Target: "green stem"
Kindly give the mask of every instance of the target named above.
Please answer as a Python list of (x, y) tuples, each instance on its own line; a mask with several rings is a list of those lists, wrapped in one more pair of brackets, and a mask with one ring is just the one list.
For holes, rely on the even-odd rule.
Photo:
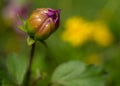
[(33, 61), (34, 54), (35, 50), (35, 43), (33, 44), (32, 45), (30, 53), (30, 56), (28, 66), (25, 78), (25, 85), (23, 86), (31, 86), (29, 84), (30, 82), (31, 70), (32, 65)]

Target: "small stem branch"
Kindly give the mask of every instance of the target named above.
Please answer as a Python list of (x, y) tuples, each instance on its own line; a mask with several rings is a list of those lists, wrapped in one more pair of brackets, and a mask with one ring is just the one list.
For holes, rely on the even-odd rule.
[(31, 86), (36, 86), (37, 82), (41, 79), (41, 77), (37, 77), (39, 78), (36, 78), (33, 82)]
[(48, 83), (48, 85), (46, 86), (52, 86), (54, 84), (52, 83)]
[(48, 47), (45, 41), (41, 41), (42, 45), (43, 44), (47, 49)]
[(29, 86), (31, 73), (31, 68), (33, 61), (34, 54), (35, 50), (35, 43), (33, 44), (32, 45), (30, 53), (30, 56), (28, 66), (25, 78), (25, 85), (23, 86)]

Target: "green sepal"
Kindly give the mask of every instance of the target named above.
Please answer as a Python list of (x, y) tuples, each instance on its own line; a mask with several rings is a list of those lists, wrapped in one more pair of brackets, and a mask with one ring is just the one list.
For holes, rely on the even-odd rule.
[(19, 25), (18, 27), (21, 31), (26, 32), (27, 32), (25, 28), (24, 27), (24, 26)]
[(30, 46), (35, 43), (35, 40), (29, 36), (28, 36), (27, 40), (27, 44)]
[(20, 21), (20, 23), (21, 21), (23, 25), (19, 25), (18, 28), (24, 32), (27, 32), (26, 27), (26, 20), (25, 20), (18, 15), (17, 16)]

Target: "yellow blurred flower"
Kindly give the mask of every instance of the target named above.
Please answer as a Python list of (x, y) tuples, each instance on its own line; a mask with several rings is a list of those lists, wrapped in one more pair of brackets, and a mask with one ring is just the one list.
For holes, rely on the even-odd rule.
[(90, 40), (90, 39), (95, 41), (99, 44), (103, 46), (107, 46), (111, 44), (113, 40), (113, 37), (109, 30), (109, 29), (106, 24), (102, 22), (99, 20), (91, 22), (87, 21), (82, 18), (78, 17), (73, 17), (71, 18), (70, 18), (66, 21), (65, 26), (65, 30), (62, 34), (62, 39), (67, 42), (68, 42), (74, 46), (79, 46), (85, 43), (85, 42)]
[(98, 21), (96, 21), (91, 24), (91, 28), (93, 28), (94, 29), (93, 34), (93, 39), (100, 45), (105, 46), (109, 46), (113, 41), (113, 36), (111, 32), (110, 32), (108, 27), (104, 22)]
[(90, 64), (101, 65), (103, 61), (102, 60), (101, 56), (99, 54), (95, 53), (91, 54), (91, 55), (87, 57), (86, 62), (86, 63)]
[(65, 28), (66, 28), (62, 35), (62, 39), (65, 41), (69, 42), (74, 46), (82, 45), (86, 40), (87, 42), (88, 37), (89, 39), (89, 34), (90, 30), (89, 29), (85, 29), (89, 26), (89, 23), (88, 23), (81, 18), (77, 17), (72, 17), (74, 18), (71, 18), (66, 21)]

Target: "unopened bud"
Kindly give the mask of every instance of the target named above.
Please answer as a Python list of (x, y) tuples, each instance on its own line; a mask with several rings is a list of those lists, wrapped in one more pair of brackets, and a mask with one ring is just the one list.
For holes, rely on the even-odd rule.
[(59, 27), (60, 17), (60, 10), (54, 10), (50, 8), (40, 8), (38, 9), (37, 9), (34, 11), (33, 12), (30, 16), (28, 20), (27, 21), (27, 28), (28, 26), (27, 30), (28, 28), (27, 32), (30, 36), (31, 37), (38, 40), (44, 40), (50, 36), (54, 31), (57, 31), (55, 30)]

